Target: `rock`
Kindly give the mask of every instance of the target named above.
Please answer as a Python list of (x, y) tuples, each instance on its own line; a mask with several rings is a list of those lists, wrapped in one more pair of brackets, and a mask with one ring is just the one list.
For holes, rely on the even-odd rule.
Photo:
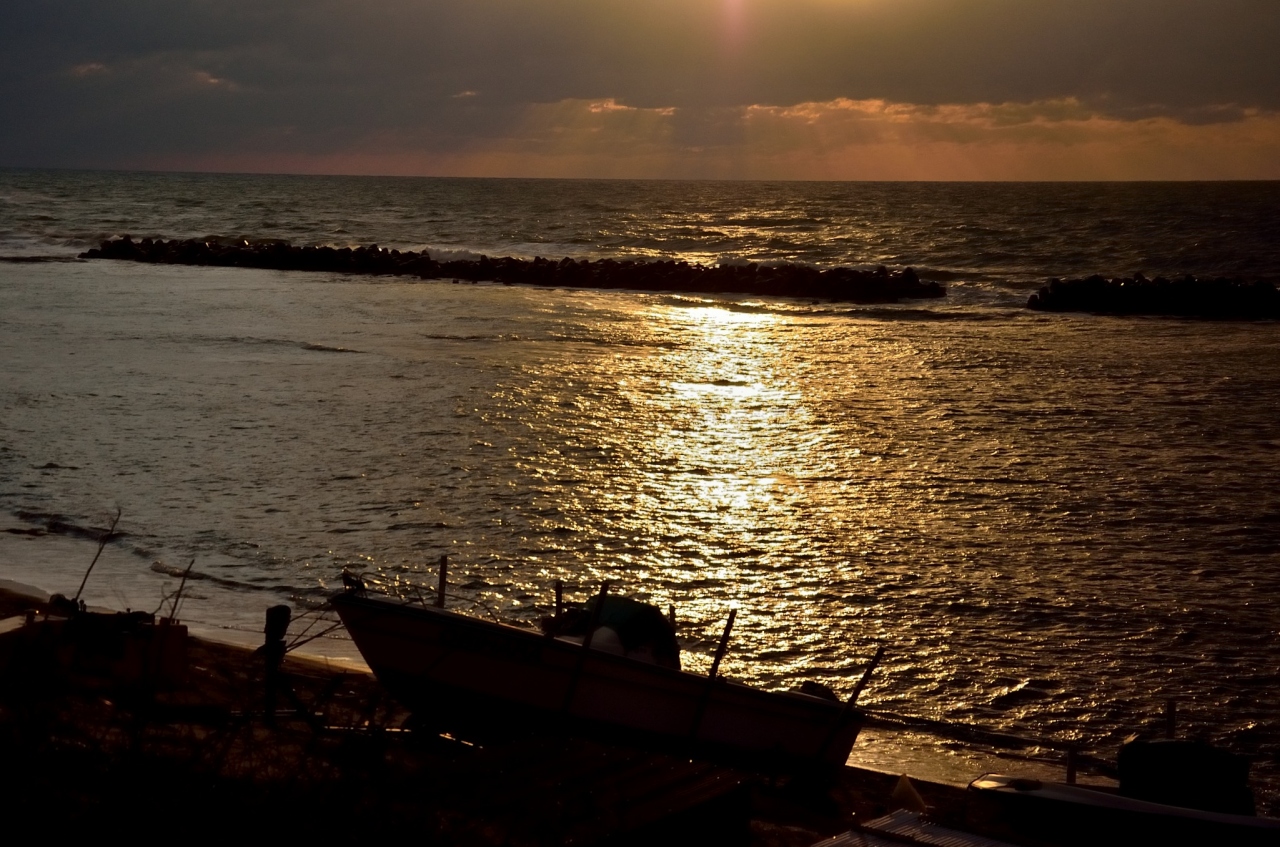
[(939, 283), (921, 281), (912, 268), (895, 274), (882, 265), (871, 271), (841, 267), (824, 270), (802, 265), (730, 265), (708, 266), (681, 261), (579, 260), (567, 256), (556, 262), (539, 256), (531, 260), (482, 256), (475, 260), (434, 261), (426, 252), (387, 250), (372, 245), (355, 248), (299, 247), (282, 241), (248, 242), (223, 242), (213, 238), (177, 240), (146, 239), (137, 245), (127, 235), (82, 254), (82, 258), (104, 258), (168, 264), (210, 265), (370, 274), (412, 275), (423, 279), (447, 279), (556, 287), (622, 289), (808, 298), (861, 303), (890, 303), (909, 298), (940, 298), (947, 292)]
[(1027, 307), (1033, 310), (1055, 312), (1084, 312), (1121, 315), (1156, 315), (1218, 319), (1259, 320), (1280, 318), (1280, 294), (1272, 284), (1263, 282), (1250, 283), (1234, 278), (1198, 279), (1190, 274), (1175, 282), (1161, 277), (1151, 281), (1140, 273), (1130, 278), (1107, 279), (1099, 275), (1071, 280), (1052, 279), (1028, 299)]

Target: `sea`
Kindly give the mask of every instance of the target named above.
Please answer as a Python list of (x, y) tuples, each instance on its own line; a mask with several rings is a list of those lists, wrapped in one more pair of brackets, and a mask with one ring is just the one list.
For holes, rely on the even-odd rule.
[[(399, 178), (88, 172), (0, 169), (0, 530), (0, 579), (84, 598), (107, 607), (170, 611), (185, 573), (179, 618), (229, 639), (259, 640), (266, 606), (292, 604), (295, 642), (338, 661), (359, 658), (322, 609), (346, 568), (403, 597), (428, 599), (445, 555), (452, 608), (531, 628), (553, 607), (556, 581), (581, 600), (601, 585), (675, 610), (687, 669), (706, 670), (731, 609), (738, 611), (722, 673), (773, 690), (812, 680), (847, 694), (879, 646), (886, 649), (859, 702), (891, 721), (859, 741), (853, 760), (890, 770), (963, 781), (982, 771), (1056, 773), (1066, 745), (1106, 759), (1129, 735), (1161, 733), (1171, 699), (1180, 733), (1250, 755), (1261, 810), (1280, 813), (1280, 324), (1041, 313), (1024, 308), (1028, 296), (1052, 277), (1195, 274), (1280, 282), (1280, 183), (798, 183)], [(489, 256), (662, 259), (905, 268), (948, 286), (945, 299), (870, 306), (804, 300), (535, 288), (399, 278), (78, 260), (78, 253), (126, 232), (136, 238), (213, 238), (426, 250), (438, 259)], [(104, 527), (119, 529), (85, 578)]]

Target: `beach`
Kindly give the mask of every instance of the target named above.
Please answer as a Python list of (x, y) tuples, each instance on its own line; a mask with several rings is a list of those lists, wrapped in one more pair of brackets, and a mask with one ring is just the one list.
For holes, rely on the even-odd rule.
[[(713, 844), (808, 845), (888, 809), (896, 775), (853, 769), (810, 785), (620, 744), (557, 734), (513, 734), (496, 727), (485, 736), (460, 737), (429, 731), (388, 699), (372, 675), (312, 659), (287, 657), (282, 667), (278, 712), (264, 711), (264, 657), (248, 647), (196, 637), (186, 643), (181, 677), (144, 679), (135, 685), (81, 670), (82, 663), (48, 664), (38, 658), (47, 599), (13, 586), (0, 586), (0, 622), (33, 613), (36, 621), (0, 632), (0, 752), (23, 779), (6, 792), (6, 803), (34, 818), (56, 817), (63, 834), (84, 834), (104, 828), (185, 827), (198, 820), (205, 835), (256, 833), (277, 837), (405, 837), (445, 844), (644, 843), (645, 839), (698, 837)], [(917, 788), (940, 816), (959, 814), (962, 790), (919, 780)]]

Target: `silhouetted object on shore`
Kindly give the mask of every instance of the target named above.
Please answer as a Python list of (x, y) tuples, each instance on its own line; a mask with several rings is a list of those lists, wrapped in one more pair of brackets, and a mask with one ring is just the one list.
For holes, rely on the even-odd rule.
[(1138, 739), (1122, 745), (1117, 761), (1121, 795), (1141, 800), (1212, 812), (1247, 816), (1255, 814), (1254, 798), (1248, 784), (1250, 764), (1248, 759), (1200, 741), (1165, 739)]
[(292, 612), (290, 606), (281, 604), (267, 608), (264, 630), (264, 644), (257, 649), (264, 661), (264, 704), (263, 719), (266, 726), (274, 726), (278, 716), (277, 707), (279, 693), (283, 693), (293, 706), (293, 713), (305, 721), (315, 730), (320, 730), (316, 717), (299, 698), (290, 681), (280, 668), (289, 649), (284, 640), (291, 622)]
[(169, 618), (157, 619), (154, 614), (142, 611), (111, 612), (89, 611), (78, 602), (57, 593), (51, 597), (40, 613), (28, 613), (20, 626), (7, 628), (0, 638), (0, 669), (18, 676), (8, 680), (8, 684), (37, 685), (53, 690), (105, 692), (137, 698), (182, 685), (188, 673), (188, 629)]
[(109, 526), (99, 539), (98, 549), (83, 577), (76, 595), (72, 598), (73, 602), (80, 602), (80, 598), (88, 581), (89, 577), (97, 563), (107, 543), (115, 537), (115, 530), (118, 525), (122, 513), (119, 507)]
[(1272, 284), (1264, 282), (1249, 283), (1235, 278), (1199, 279), (1190, 275), (1174, 280), (1159, 278), (1150, 281), (1139, 273), (1132, 278), (1107, 279), (1098, 275), (1082, 279), (1065, 280), (1053, 279), (1037, 293), (1030, 296), (1027, 307), (1034, 310), (1056, 312), (1082, 312), (1123, 315), (1150, 315), (1255, 320), (1280, 318), (1280, 294)]
[(643, 656), (645, 660), (676, 669), (680, 669), (680, 649), (671, 623), (656, 607), (625, 597), (606, 595), (602, 605), (598, 596), (581, 605), (571, 605), (552, 617), (544, 618), (540, 623), (543, 632), (555, 636), (568, 636), (586, 639), (590, 634), (592, 646), (622, 655)]
[(261, 650), (265, 664), (264, 687), (264, 718), (269, 726), (274, 723), (280, 679), (279, 674), (280, 666), (287, 651), (284, 639), (291, 621), (291, 608), (286, 605), (276, 605), (267, 609), (264, 631), (265, 637)]
[[(1002, 839), (1026, 847), (1074, 847), (1087, 844), (1129, 845), (1152, 844), (1197, 847), (1204, 845), (1231, 845), (1235, 847), (1274, 847), (1280, 834), (1280, 820), (1231, 813), (1170, 804), (1169, 797), (1157, 802), (1136, 798), (1125, 790), (1123, 775), (1120, 792), (1104, 787), (1072, 785), (998, 774), (986, 774), (970, 783), (965, 801), (966, 830), (990, 838)], [(1181, 789), (1202, 798), (1220, 792), (1204, 784), (1220, 773), (1177, 771)], [(1151, 759), (1149, 765), (1159, 768), (1162, 755)], [(1180, 745), (1184, 743), (1163, 741), (1161, 745)]]
[(1176, 740), (1176, 700), (1168, 699), (1164, 717), (1165, 738), (1130, 738), (1123, 744), (1116, 759), (1117, 787), (1076, 784), (1077, 753), (1068, 747), (1066, 784), (999, 774), (985, 774), (969, 785), (965, 807), (968, 828), (977, 833), (1032, 847), (1065, 847), (1085, 843), (1185, 845), (1189, 847), (1211, 844), (1274, 845), (1280, 842), (1280, 820), (1256, 816), (1254, 798), (1248, 784), (1250, 759), (1202, 741)]
[[(573, 618), (587, 617), (582, 636), (556, 636), (558, 625), (570, 623), (568, 610), (542, 634), (413, 602), (365, 587), (364, 577), (348, 573), (343, 579), (345, 590), (329, 600), (369, 665), (394, 699), (407, 706), (423, 727), (463, 734), (500, 726), (511, 732), (530, 728), (637, 742), (648, 748), (669, 748), (725, 760), (754, 769), (817, 771), (843, 765), (866, 717), (860, 710), (798, 691), (766, 691), (722, 678), (715, 663), (711, 675), (694, 674), (661, 662), (673, 638), (658, 608), (644, 613), (626, 602), (610, 604), (607, 582), (594, 601), (571, 613)], [(626, 651), (633, 623), (638, 630), (658, 629), (665, 637), (653, 648)], [(722, 659), (729, 632), (727, 626), (717, 653)]]
[[(268, 725), (256, 707), (263, 681), (261, 655), (244, 648), (189, 638), (189, 672), (168, 684), (120, 675), (122, 655), (100, 668), (64, 667), (72, 623), (41, 598), (16, 596), (0, 586), (0, 758), (10, 775), (2, 798), (19, 834), (27, 821), (52, 821), (63, 838), (101, 838), (104, 829), (181, 832), (197, 824), (202, 835), (232, 841), (248, 832), (274, 840), (395, 844), (407, 836), (430, 845), (601, 845), (682, 843), (748, 844), (755, 792), (768, 790), (761, 779), (703, 761), (557, 736), (535, 735), (480, 745), (417, 730), (369, 676), (288, 655), (279, 668), (320, 720), (282, 709)], [(121, 645), (120, 636), (150, 625), (146, 615), (89, 612), (87, 635), (95, 662)], [(284, 645), (288, 614), (268, 611), (271, 642)], [(57, 608), (85, 617), (68, 597)], [(156, 629), (173, 630), (173, 625), (157, 620)]]
[(727, 265), (707, 266), (680, 261), (589, 260), (492, 258), (484, 256), (474, 260), (437, 261), (425, 252), (380, 249), (377, 245), (355, 248), (301, 247), (280, 241), (267, 242), (143, 239), (137, 243), (126, 235), (83, 253), (81, 258), (101, 258), (154, 263), (333, 272), (369, 275), (392, 275), (550, 287), (612, 289), (811, 298), (868, 304), (890, 303), (905, 299), (945, 297), (946, 289), (935, 282), (921, 281), (911, 267), (893, 274), (883, 267), (868, 271), (840, 267), (825, 270), (799, 265)]

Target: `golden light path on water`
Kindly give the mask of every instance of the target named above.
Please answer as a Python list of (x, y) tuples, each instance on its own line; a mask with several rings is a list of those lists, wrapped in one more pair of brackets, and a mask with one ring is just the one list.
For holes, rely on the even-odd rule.
[[(858, 583), (862, 568), (858, 561), (889, 524), (863, 476), (876, 476), (881, 457), (858, 446), (866, 412), (892, 418), (898, 403), (888, 397), (869, 400), (867, 380), (848, 371), (850, 352), (873, 352), (883, 367), (885, 349), (822, 319), (787, 314), (749, 303), (724, 305), (681, 298), (677, 302), (651, 301), (618, 318), (612, 329), (626, 337), (625, 352), (597, 358), (549, 359), (542, 380), (566, 380), (551, 397), (517, 401), (531, 416), (513, 415), (555, 441), (566, 428), (574, 434), (548, 464), (530, 469), (550, 489), (543, 507), (565, 521), (565, 529), (603, 535), (591, 555), (574, 554), (596, 579), (622, 579), (624, 590), (677, 606), (683, 635), (693, 641), (686, 661), (695, 670), (704, 666), (731, 604), (742, 608), (725, 671), (777, 685), (811, 676), (843, 688), (886, 634), (875, 619), (849, 620), (867, 601), (849, 598), (841, 587)], [(832, 409), (857, 385), (864, 406), (845, 417)], [(585, 572), (564, 575), (589, 590)], [(571, 541), (545, 557), (550, 560), (575, 548)], [(826, 352), (807, 343), (817, 329)], [(824, 370), (838, 363), (844, 377), (835, 379)], [(592, 393), (591, 387), (613, 383), (615, 390)], [(611, 531), (598, 532), (602, 517)]]
[[(666, 557), (683, 580), (711, 579), (731, 587), (727, 596), (752, 614), (790, 614), (784, 602), (764, 609), (758, 601), (779, 591), (770, 574), (785, 565), (776, 546), (802, 549), (805, 543), (794, 501), (803, 494), (804, 483), (792, 475), (798, 464), (807, 464), (820, 436), (814, 432), (803, 389), (788, 379), (776, 337), (780, 316), (709, 307), (662, 315), (659, 321), (683, 332), (690, 343), (667, 357), (666, 372), (680, 376), (665, 384), (665, 391), (647, 399), (652, 410), (644, 417), (653, 423), (637, 432), (641, 452), (687, 470), (682, 475), (648, 472), (644, 483), (652, 492), (646, 513), (671, 515), (665, 536), (700, 540), (690, 555)], [(695, 622), (724, 615), (724, 600), (694, 599), (690, 613)], [(756, 553), (761, 527), (769, 526), (776, 547)]]

